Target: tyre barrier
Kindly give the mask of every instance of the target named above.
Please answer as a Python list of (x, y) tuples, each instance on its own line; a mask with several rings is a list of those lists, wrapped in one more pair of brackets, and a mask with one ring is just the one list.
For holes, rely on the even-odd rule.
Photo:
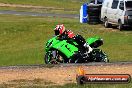
[(88, 23), (91, 24), (97, 24), (101, 22), (100, 17), (101, 13), (101, 9), (102, 5), (89, 5), (88, 8)]

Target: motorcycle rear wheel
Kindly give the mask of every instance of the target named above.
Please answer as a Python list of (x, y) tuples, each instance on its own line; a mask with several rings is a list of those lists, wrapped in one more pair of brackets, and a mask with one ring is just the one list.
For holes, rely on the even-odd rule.
[(96, 62), (109, 62), (108, 55), (107, 57), (106, 53), (99, 49), (94, 49), (92, 53), (93, 60)]

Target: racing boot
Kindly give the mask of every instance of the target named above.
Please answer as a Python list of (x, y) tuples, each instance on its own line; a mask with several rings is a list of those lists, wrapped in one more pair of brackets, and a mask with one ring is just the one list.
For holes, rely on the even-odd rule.
[(93, 49), (88, 45), (90, 44), (85, 43), (83, 46), (85, 47), (88, 53), (91, 53)]
[(93, 49), (86, 43), (84, 44), (85, 52), (83, 56), (83, 58), (89, 58), (91, 56), (89, 56)]

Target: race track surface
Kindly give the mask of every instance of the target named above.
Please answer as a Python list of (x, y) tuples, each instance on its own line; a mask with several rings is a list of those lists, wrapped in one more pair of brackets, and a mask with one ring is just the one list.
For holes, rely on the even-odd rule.
[(69, 83), (76, 83), (76, 74), (78, 74), (78, 69), (81, 65), (82, 66), (86, 74), (130, 74), (132, 77), (132, 62), (116, 62), (114, 63), (96, 63), (78, 64), (69, 64), (51, 65), (36, 65), (14, 66), (6, 66), (0, 67), (0, 84), (7, 83), (5, 84), (9, 84), (15, 81), (16, 82), (20, 80), (26, 80), (30, 81), (35, 79), (39, 79), (44, 80), (48, 82), (52, 82), (54, 84), (59, 85), (63, 85)]
[(38, 16), (51, 17), (55, 17), (68, 18), (78, 18), (79, 20), (79, 15), (75, 14), (58, 14), (48, 13), (44, 13), (30, 12), (17, 11), (5, 10), (0, 10), (0, 14), (6, 14), (19, 15), (33, 16)]

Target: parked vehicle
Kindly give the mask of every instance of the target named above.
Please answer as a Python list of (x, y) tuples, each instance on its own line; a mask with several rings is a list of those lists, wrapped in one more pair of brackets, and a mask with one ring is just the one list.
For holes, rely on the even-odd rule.
[(89, 52), (85, 49), (79, 46), (75, 41), (71, 39), (67, 40), (59, 40), (57, 36), (52, 38), (46, 43), (46, 54), (44, 60), (46, 64), (51, 64), (66, 63), (80, 63), (95, 62), (108, 62), (108, 56), (101, 50), (97, 48), (103, 44), (103, 40), (102, 39), (97, 37), (89, 38), (88, 37), (87, 42), (93, 49), (91, 53), (86, 53)]
[(117, 25), (119, 30), (125, 29), (123, 28), (125, 27), (132, 26), (132, 0), (105, 0), (103, 3), (101, 10), (101, 19), (104, 23), (104, 26), (107, 28), (112, 26), (113, 25)]
[(89, 0), (89, 2), (88, 3), (84, 3), (81, 7), (80, 12), (80, 23), (85, 23), (94, 24), (98, 24), (102, 21), (100, 19), (101, 9), (103, 1), (104, 0)]

